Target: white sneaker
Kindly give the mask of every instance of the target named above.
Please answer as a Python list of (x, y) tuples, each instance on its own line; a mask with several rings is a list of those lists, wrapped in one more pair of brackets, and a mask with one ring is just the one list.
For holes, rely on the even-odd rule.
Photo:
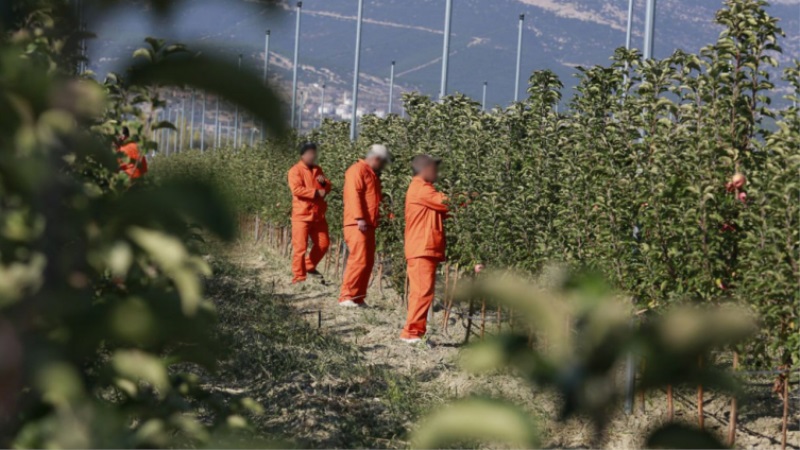
[(401, 336), (400, 341), (409, 344), (416, 344), (422, 341), (422, 339), (418, 337), (408, 338), (402, 337)]
[(343, 307), (352, 308), (356, 308), (360, 306), (359, 304), (351, 300), (346, 300), (338, 302), (338, 306)]

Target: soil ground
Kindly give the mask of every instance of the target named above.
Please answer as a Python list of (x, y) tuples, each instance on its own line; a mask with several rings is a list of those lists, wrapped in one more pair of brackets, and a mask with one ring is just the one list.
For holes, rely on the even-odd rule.
[[(268, 431), (293, 433), (300, 445), (310, 447), (394, 447), (407, 445), (407, 431), (430, 409), (449, 400), (474, 394), (502, 397), (523, 406), (540, 422), (545, 446), (560, 448), (586, 448), (600, 445), (607, 448), (640, 448), (647, 432), (666, 421), (666, 394), (659, 392), (647, 393), (642, 404), (638, 396), (634, 415), (626, 415), (621, 409), (613, 418), (606, 434), (599, 443), (592, 440), (592, 430), (588, 421), (574, 420), (563, 423), (555, 420), (558, 414), (556, 396), (548, 391), (539, 391), (510, 375), (475, 376), (462, 371), (458, 365), (458, 357), (466, 332), (462, 319), (451, 318), (446, 334), (443, 329), (440, 295), (428, 335), (436, 345), (432, 348), (408, 345), (397, 340), (406, 316), (402, 296), (387, 286), (380, 288), (374, 279), (369, 292), (367, 310), (337, 307), (339, 283), (335, 275), (334, 261), (322, 266), (327, 269), (328, 277), (325, 285), (314, 279), (298, 285), (291, 285), (290, 262), (284, 253), (263, 242), (256, 245), (251, 241), (240, 243), (225, 251), (225, 257), (240, 268), (245, 276), (253, 277), (293, 314), (305, 320), (311, 333), (317, 333), (325, 342), (339, 342), (356, 350), (344, 363), (362, 367), (358, 380), (347, 383), (332, 380), (324, 363), (311, 368), (322, 372), (305, 376), (279, 388), (272, 386), (271, 390), (312, 392), (320, 398), (313, 402), (301, 402), (300, 411), (281, 410), (267, 412)], [(782, 401), (765, 386), (751, 387), (749, 400), (740, 406), (736, 446), (743, 448), (780, 448)], [(385, 428), (354, 433), (341, 431), (338, 427), (348, 421), (332, 419), (317, 409), (331, 408), (330, 400), (321, 399), (326, 395), (345, 395), (352, 390), (368, 390), (371, 384), (378, 385), (383, 404), (406, 403), (396, 408), (388, 407), (402, 413), (380, 426)], [(704, 396), (705, 427), (723, 437), (728, 425), (729, 398), (708, 391)], [(693, 424), (697, 421), (695, 391), (687, 389), (675, 392), (675, 420)], [(788, 440), (789, 448), (800, 449), (798, 388), (794, 385)], [(263, 387), (257, 400), (275, 403), (276, 392), (265, 392)], [(337, 405), (338, 414), (355, 414), (345, 405)], [(487, 323), (487, 333), (496, 332), (496, 323)], [(285, 401), (292, 405), (299, 400), (296, 394)], [(319, 360), (318, 353), (301, 356)], [(376, 414), (367, 409), (357, 414)], [(391, 435), (377, 437), (382, 431)], [(383, 374), (375, 379), (369, 374)], [(386, 415), (385, 408), (376, 413)]]

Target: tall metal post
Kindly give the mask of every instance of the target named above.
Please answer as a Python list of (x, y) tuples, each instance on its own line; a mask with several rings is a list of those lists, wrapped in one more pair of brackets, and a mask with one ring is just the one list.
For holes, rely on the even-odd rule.
[(646, 9), (645, 32), (643, 54), (644, 59), (650, 59), (653, 57), (654, 37), (654, 32), (656, 16), (656, 0), (647, 0)]
[(515, 86), (514, 99), (515, 103), (519, 101), (520, 80), (521, 76), (521, 68), (522, 48), (523, 38), (524, 18), (524, 14), (520, 14), (519, 16), (517, 49), (516, 64)]
[(200, 142), (201, 152), (204, 152), (205, 148), (205, 127), (206, 105), (206, 93), (204, 90), (202, 97), (202, 110), (200, 126)]
[(632, 30), (633, 24), (633, 20), (634, 0), (629, 0), (628, 9), (628, 15), (626, 31), (626, 37), (625, 46), (627, 50), (631, 50)]
[(180, 116), (179, 123), (179, 144), (177, 150), (181, 152), (184, 148), (184, 139), (186, 120), (185, 116), (186, 112), (186, 100), (187, 99), (183, 98), (181, 104)]
[[(240, 118), (239, 107), (238, 102), (235, 106), (234, 129), (234, 140), (233, 144), (234, 148), (239, 144), (238, 139), (238, 135), (239, 135), (238, 131), (240, 126)], [(240, 73), (241, 71), (243, 54), (238, 54), (238, 69)]]
[(296, 5), (296, 26), (295, 35), (294, 52), (293, 65), (292, 88), (291, 113), (291, 127), (296, 127), (295, 118), (297, 99), (298, 64), (299, 54), (299, 43), (300, 35), (301, 17), (302, 1), (298, 1)]
[[(263, 82), (266, 87), (268, 80), (269, 61), (270, 49), (270, 38), (271, 32), (268, 28), (265, 33), (265, 57), (263, 71)], [(261, 129), (262, 136), (266, 133), (266, 124), (262, 120)]]
[(321, 126), (324, 118), (325, 110), (325, 94), (326, 84), (323, 82), (321, 86), (321, 103), (319, 115), (319, 126)]
[(357, 115), (358, 105), (358, 94), (360, 65), (361, 35), (363, 11), (363, 0), (358, 0), (355, 53), (354, 69), (353, 90), (352, 96), (353, 104), (350, 132), (350, 137), (351, 141), (355, 141), (357, 133), (357, 125), (358, 119)]
[(218, 93), (216, 96), (216, 109), (215, 120), (214, 143), (214, 148), (220, 147), (221, 143), (221, 135), (220, 112), (220, 99)]
[(388, 109), (387, 114), (391, 114), (393, 107), (393, 97), (395, 69), (395, 61), (391, 62), (390, 70), (389, 93)]
[(488, 81), (484, 81), (482, 91), (482, 103), (481, 101), (482, 107), (482, 111), (486, 111), (486, 101), (487, 93)]
[(442, 65), (441, 82), (439, 96), (440, 100), (447, 95), (447, 82), (450, 46), (450, 40), (452, 16), (452, 0), (446, 0), (446, 4), (444, 28), (443, 53), (442, 60)]
[(190, 92), (191, 97), (190, 118), (190, 124), (189, 133), (188, 146), (190, 149), (193, 148), (194, 142), (194, 137), (195, 115), (195, 91), (193, 88)]

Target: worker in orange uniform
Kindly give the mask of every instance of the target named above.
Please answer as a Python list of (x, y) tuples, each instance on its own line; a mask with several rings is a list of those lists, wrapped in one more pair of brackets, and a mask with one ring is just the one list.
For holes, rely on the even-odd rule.
[(131, 138), (129, 128), (125, 125), (121, 130), (121, 134), (117, 138), (116, 147), (116, 151), (120, 154), (118, 159), (119, 171), (127, 174), (130, 179), (134, 180), (139, 178), (146, 174), (148, 170), (147, 160), (145, 155), (140, 153), (138, 146)]
[(346, 171), (343, 191), (344, 211), (343, 218), (344, 236), (349, 252), (339, 298), (339, 305), (346, 307), (365, 307), (367, 289), (375, 258), (375, 231), (378, 224), (379, 208), (382, 197), (380, 177), (381, 170), (390, 162), (390, 156), (386, 146), (376, 144), (371, 146), (365, 158), (355, 163)]
[(408, 343), (419, 343), (426, 332), (426, 318), (434, 297), (437, 265), (445, 259), (445, 236), (443, 223), (448, 212), (447, 197), (432, 186), (438, 178), (440, 160), (424, 155), (418, 155), (412, 161), (413, 177), (406, 195), (405, 214), (406, 225), (404, 238), (409, 286), (407, 320), (401, 335), (401, 340)]
[[(292, 283), (297, 283), (305, 281), (308, 274), (318, 277), (324, 283), (323, 275), (315, 269), (328, 250), (330, 241), (326, 217), (327, 205), (325, 198), (332, 188), (330, 181), (326, 178), (322, 169), (317, 163), (317, 145), (313, 143), (306, 143), (301, 146), (300, 153), (300, 161), (291, 168), (288, 173), (288, 184), (292, 193), (292, 241), (293, 251), (292, 268), (293, 276)], [(314, 246), (307, 255), (309, 238)]]

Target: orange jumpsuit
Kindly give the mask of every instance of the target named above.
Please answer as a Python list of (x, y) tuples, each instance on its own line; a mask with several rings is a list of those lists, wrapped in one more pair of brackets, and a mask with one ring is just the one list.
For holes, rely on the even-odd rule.
[[(293, 257), (292, 261), (293, 283), (304, 281), (307, 276), (307, 271), (314, 270), (327, 252), (329, 245), (328, 225), (325, 216), (327, 209), (327, 204), (324, 199), (318, 195), (318, 190), (323, 190), (327, 193), (331, 191), (331, 184), (319, 166), (309, 167), (301, 160), (288, 171), (288, 184), (292, 193), (292, 235)], [(307, 256), (308, 243), (309, 237), (313, 245), (312, 249)], [(320, 176), (326, 179), (324, 186), (316, 179)]]
[(123, 155), (118, 159), (119, 171), (126, 173), (131, 179), (137, 179), (147, 173), (148, 169), (146, 157), (140, 153), (138, 146), (135, 142), (131, 141), (125, 143), (118, 148), (117, 152)]
[(443, 223), (448, 211), (446, 204), (447, 198), (443, 193), (436, 191), (433, 185), (419, 177), (413, 177), (406, 195), (405, 214), (406, 225), (404, 238), (409, 286), (407, 321), (401, 334), (402, 338), (411, 338), (422, 337), (426, 332), (426, 323), (428, 311), (432, 303), (435, 291), (435, 274), (438, 263), (445, 259), (445, 237)]
[[(360, 160), (349, 168), (345, 174), (345, 183), (343, 189), (344, 212), (343, 216), (344, 238), (349, 250), (349, 254), (340, 292), (339, 301), (351, 300), (356, 303), (363, 303), (366, 297), (367, 289), (375, 258), (375, 229), (378, 224), (380, 200), (382, 196), (380, 179), (370, 166), (365, 161)], [(357, 222), (359, 218), (365, 220), (369, 229), (365, 233), (358, 229)]]

